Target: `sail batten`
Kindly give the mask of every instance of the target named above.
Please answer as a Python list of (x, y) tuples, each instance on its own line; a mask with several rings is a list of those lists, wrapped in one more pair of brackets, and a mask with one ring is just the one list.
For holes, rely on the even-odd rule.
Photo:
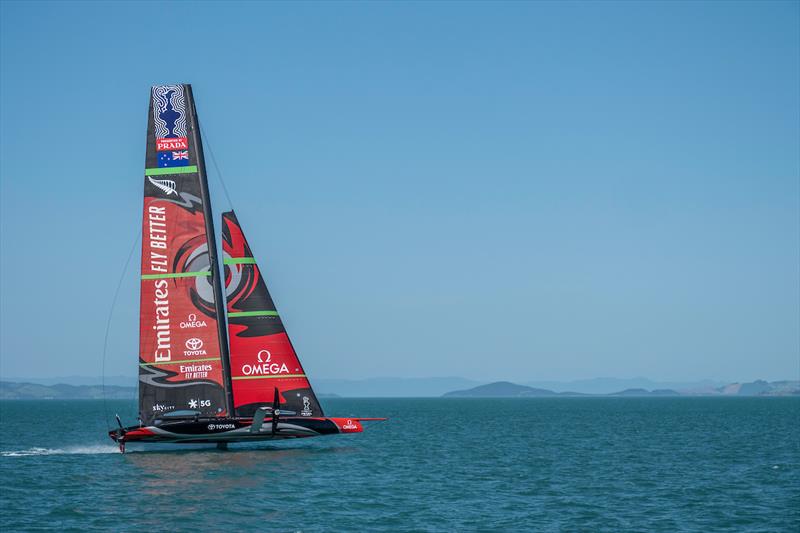
[(233, 312), (229, 312), (228, 315), (231, 318), (241, 317), (258, 316), (273, 316), (278, 317), (279, 315), (277, 311), (265, 310), (260, 311), (251, 311)]
[(251, 257), (242, 257), (238, 258), (224, 258), (224, 264), (256, 264), (255, 258)]
[(191, 166), (180, 167), (166, 168), (145, 168), (145, 176), (164, 175), (184, 174), (189, 173), (198, 173), (198, 167), (193, 165)]
[(142, 275), (141, 279), (145, 280), (154, 279), (177, 278), (192, 277), (211, 276), (211, 271), (202, 271), (200, 272), (176, 272), (170, 273), (150, 274)]

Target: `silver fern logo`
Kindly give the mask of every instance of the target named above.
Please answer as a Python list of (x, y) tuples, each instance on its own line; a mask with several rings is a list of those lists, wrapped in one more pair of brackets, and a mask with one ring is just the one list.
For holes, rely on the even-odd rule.
[(156, 187), (168, 195), (173, 194), (177, 194), (176, 187), (176, 183), (172, 180), (153, 179), (153, 178), (148, 176), (148, 179), (152, 185)]

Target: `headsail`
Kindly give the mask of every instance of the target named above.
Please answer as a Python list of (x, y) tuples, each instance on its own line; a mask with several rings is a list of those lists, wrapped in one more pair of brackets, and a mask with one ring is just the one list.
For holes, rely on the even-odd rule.
[(228, 330), (230, 342), (230, 365), (232, 378), (233, 398), (236, 414), (240, 416), (252, 416), (258, 406), (272, 406), (275, 387), (280, 392), (280, 408), (295, 411), (298, 416), (321, 417), (323, 412), (294, 350), (235, 214), (231, 211), (223, 214), (223, 250), (228, 311)]
[(142, 238), (139, 374), (140, 419), (145, 423), (170, 412), (190, 410), (203, 416), (228, 415), (221, 346), (217, 315), (219, 307), (214, 298), (213, 276), (216, 270), (208, 258), (215, 245), (211, 228), (201, 146), (190, 85), (168, 85), (152, 87), (148, 122)]

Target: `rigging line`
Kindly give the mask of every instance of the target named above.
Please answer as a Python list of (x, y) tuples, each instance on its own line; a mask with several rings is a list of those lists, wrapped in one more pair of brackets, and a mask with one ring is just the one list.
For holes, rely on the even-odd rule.
[(217, 177), (222, 186), (223, 191), (231, 209), (235, 211), (234, 206), (216, 159), (208, 136), (202, 126), (198, 118), (198, 123), (201, 133), (203, 141), (203, 144), (207, 146), (211, 159), (216, 171)]
[(101, 386), (103, 401), (104, 413), (108, 430), (112, 429), (109, 420), (105, 384), (105, 369), (109, 336), (112, 318), (121, 287), (123, 282), (135, 250), (141, 236), (141, 228), (137, 228), (134, 240), (121, 274), (114, 294), (109, 312), (105, 331), (103, 348), (102, 367)]

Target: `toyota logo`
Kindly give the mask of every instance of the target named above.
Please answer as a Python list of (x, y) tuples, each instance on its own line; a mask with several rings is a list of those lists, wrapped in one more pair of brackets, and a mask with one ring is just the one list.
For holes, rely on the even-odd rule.
[(198, 350), (203, 347), (203, 342), (201, 339), (197, 338), (189, 338), (185, 343), (186, 348), (190, 350)]

